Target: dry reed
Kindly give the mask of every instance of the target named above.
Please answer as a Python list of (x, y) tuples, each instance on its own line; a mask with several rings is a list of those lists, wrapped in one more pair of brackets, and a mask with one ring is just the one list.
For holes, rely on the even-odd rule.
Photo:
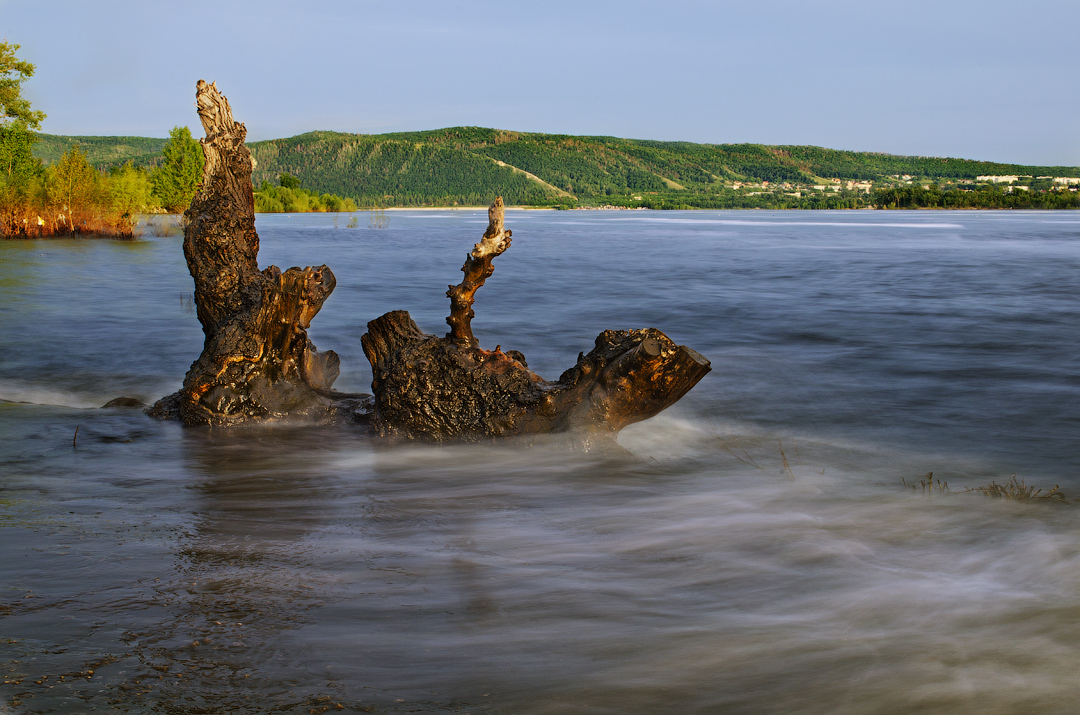
[(906, 479), (902, 478), (902, 482), (905, 488), (915, 492), (920, 492), (926, 494), (932, 494), (935, 490), (940, 493), (951, 492), (947, 483), (939, 479), (935, 479), (933, 472), (930, 472), (919, 478), (918, 486), (914, 483), (908, 484)]
[(1009, 480), (1002, 484), (992, 481), (988, 485), (974, 487), (954, 492), (950, 490), (947, 482), (935, 478), (933, 472), (929, 472), (916, 482), (909, 483), (902, 477), (902, 482), (905, 488), (914, 492), (920, 492), (926, 494), (931, 494), (935, 492), (956, 494), (967, 493), (978, 493), (988, 497), (1010, 499), (1015, 501), (1046, 500), (1062, 503), (1071, 503), (1061, 491), (1058, 485), (1047, 491), (1026, 484), (1024, 480), (1018, 479), (1016, 474), (1012, 475)]
[(976, 492), (992, 498), (1002, 498), (1023, 501), (1040, 499), (1064, 503), (1069, 501), (1060, 490), (1060, 486), (1056, 485), (1048, 491), (1027, 485), (1023, 479), (1017, 479), (1017, 475), (1013, 474), (1007, 482), (1000, 484), (993, 480), (987, 485), (964, 490), (966, 492)]

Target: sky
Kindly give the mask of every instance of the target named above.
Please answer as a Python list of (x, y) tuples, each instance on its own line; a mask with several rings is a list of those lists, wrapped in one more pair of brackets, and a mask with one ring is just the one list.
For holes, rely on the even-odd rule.
[(272, 0), (0, 0), (0, 38), (21, 45), (18, 56), (36, 65), (36, 74), (23, 85), (24, 96), (48, 115), (41, 129), (49, 134), (165, 136), (177, 124), (203, 135), (193, 104), (196, 80), (215, 81), (254, 140), (286, 137), (314, 130), (378, 133), (469, 125), (523, 131), (714, 143), (806, 144), (842, 149), (1044, 165), (1080, 166), (1080, 0), (860, 0), (637, 1), (633, 0), (460, 1)]

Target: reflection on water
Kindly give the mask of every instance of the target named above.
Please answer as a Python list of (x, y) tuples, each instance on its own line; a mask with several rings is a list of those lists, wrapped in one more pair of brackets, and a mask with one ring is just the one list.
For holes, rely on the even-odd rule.
[[(555, 440), (530, 445), (386, 445), (350, 428), (261, 427), (228, 431), (185, 429), (122, 409), (89, 409), (133, 387), (150, 399), (177, 385), (199, 345), (168, 346), (168, 336), (194, 320), (162, 290), (127, 309), (100, 293), (97, 308), (125, 319), (97, 321), (81, 306), (82, 335), (45, 288), (35, 296), (41, 330), (73, 330), (69, 341), (42, 335), (18, 309), (0, 308), (0, 328), (13, 337), (0, 369), (0, 598), (0, 709), (18, 713), (199, 713), (420, 712), (438, 713), (1071, 712), (1080, 690), (1080, 529), (1075, 505), (994, 500), (960, 490), (1019, 472), (1040, 487), (1060, 482), (1067, 496), (1080, 497), (1074, 453), (1076, 364), (1065, 268), (1076, 268), (1068, 234), (1043, 237), (1013, 214), (912, 217), (891, 223), (927, 222), (926, 235), (897, 234), (888, 251), (823, 226), (790, 251), (818, 273), (805, 274), (764, 248), (783, 244), (776, 214), (763, 214), (762, 235), (738, 235), (723, 244), (727, 254), (696, 272), (684, 257), (649, 264), (682, 280), (670, 287), (643, 275), (637, 286), (651, 295), (611, 325), (634, 267), (614, 260), (610, 302), (584, 300), (599, 283), (553, 298), (571, 316), (567, 325), (538, 319), (543, 291), (526, 272), (498, 269), (478, 301), (478, 322), (556, 375), (567, 347), (605, 328), (654, 323), (710, 356), (718, 368), (673, 411), (622, 432), (623, 454), (580, 453)], [(330, 262), (348, 301), (330, 311), (318, 346), (348, 352), (375, 289), (343, 269), (360, 234), (302, 225), (308, 245), (274, 244), (274, 228), (262, 229), (269, 263)], [(544, 263), (562, 238), (562, 216), (528, 214), (515, 229), (526, 265)], [(578, 216), (603, 244), (617, 225), (640, 255), (675, 224)], [(141, 268), (150, 286), (176, 267), (174, 239), (160, 239), (137, 254), (160, 256)], [(124, 266), (131, 255), (105, 244), (76, 257), (45, 244), (46, 259)], [(429, 300), (403, 291), (387, 306), (440, 316), (442, 296)], [(932, 470), (949, 481), (951, 493), (912, 493), (901, 485)], [(968, 255), (935, 242), (954, 220), (965, 227), (959, 240), (984, 246)], [(463, 224), (395, 213), (388, 231)], [(1030, 249), (984, 247), (1020, 225)], [(498, 308), (500, 270), (520, 293)], [(732, 214), (676, 214), (682, 227)], [(460, 241), (432, 241), (433, 249), (460, 259)], [(697, 226), (699, 251), (717, 236)], [(120, 342), (129, 361), (110, 360)], [(686, 303), (695, 291), (712, 302)]]

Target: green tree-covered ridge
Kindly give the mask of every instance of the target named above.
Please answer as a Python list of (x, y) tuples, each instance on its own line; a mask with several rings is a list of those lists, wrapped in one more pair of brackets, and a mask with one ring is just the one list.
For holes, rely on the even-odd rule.
[(78, 146), (92, 166), (96, 168), (107, 168), (130, 161), (136, 166), (155, 167), (162, 163), (164, 146), (170, 139), (166, 138), (132, 137), (126, 136), (67, 136), (44, 134), (38, 134), (38, 139), (33, 151), (34, 156), (47, 164), (55, 163), (74, 146)]
[[(459, 126), (440, 130), (371, 135), (316, 131), (289, 138), (255, 142), (249, 145), (257, 164), (252, 178), (257, 187), (285, 173), (297, 177), (310, 192), (351, 197), (361, 206), (428, 206), (483, 205), (501, 194), (509, 205), (640, 205), (658, 208), (731, 208), (759, 206), (781, 208), (852, 208), (875, 203), (875, 196), (887, 189), (936, 184), (936, 192), (978, 193), (995, 205), (1027, 206), (1034, 191), (1018, 192), (1013, 200), (997, 200), (1012, 189), (993, 184), (973, 185), (978, 176), (1018, 176), (1028, 183), (1038, 182), (1038, 177), (1080, 177), (1080, 167), (1041, 167), (947, 158), (901, 156), (800, 146), (770, 146), (754, 144), (706, 144), (530, 133)], [(90, 162), (100, 167), (128, 160), (149, 164), (146, 140), (124, 137), (111, 144), (101, 137), (92, 145), (82, 142)], [(43, 135), (34, 153), (42, 158), (65, 138)], [(1049, 190), (1064, 194), (1055, 205), (1072, 206), (1078, 195), (1051, 181)], [(905, 195), (893, 193), (889, 205), (904, 207)], [(956, 206), (972, 205), (972, 201), (951, 201)]]

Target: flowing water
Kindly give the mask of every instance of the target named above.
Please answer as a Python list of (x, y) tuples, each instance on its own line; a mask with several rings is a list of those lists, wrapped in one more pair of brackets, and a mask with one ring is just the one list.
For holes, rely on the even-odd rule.
[[(0, 712), (25, 713), (751, 713), (1073, 713), (1080, 685), (1080, 511), (1070, 503), (993, 499), (965, 489), (1011, 478), (1080, 498), (1080, 214), (1051, 212), (507, 212), (515, 242), (477, 296), (475, 330), (483, 346), (522, 350), (534, 371), (555, 379), (603, 329), (654, 326), (712, 359), (713, 371), (675, 407), (620, 434), (625, 453), (582, 453), (563, 444), (387, 445), (355, 428), (276, 425), (227, 430), (188, 428), (101, 404), (122, 394), (151, 401), (176, 389), (202, 346), (179, 237), (0, 243)], [(445, 332), (446, 288), (487, 223), (483, 212), (393, 212), (385, 229), (336, 227), (328, 215), (260, 215), (261, 265), (331, 265), (339, 285), (310, 329), (315, 344), (343, 356), (339, 390), (365, 390), (371, 376), (359, 344), (366, 322), (391, 309), (407, 309), (427, 332)], [(950, 490), (924, 491), (918, 481), (931, 470)]]

